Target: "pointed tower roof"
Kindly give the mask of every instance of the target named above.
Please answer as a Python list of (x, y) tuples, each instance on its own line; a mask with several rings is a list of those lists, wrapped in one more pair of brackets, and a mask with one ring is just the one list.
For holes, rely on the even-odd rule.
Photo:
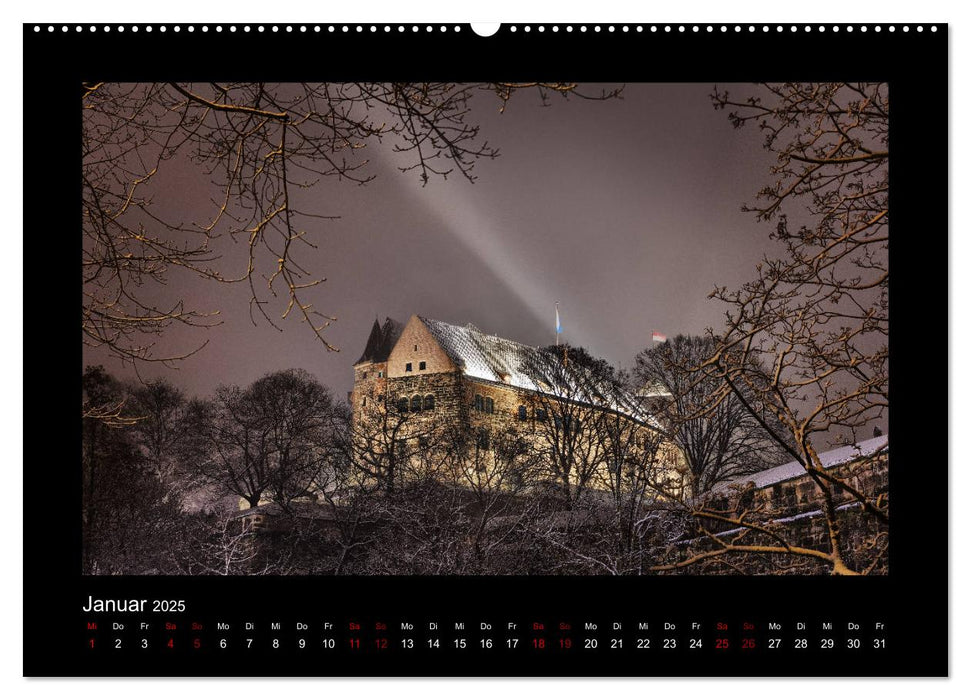
[(375, 318), (364, 352), (355, 365), (365, 362), (386, 362), (405, 325), (388, 317), (382, 327)]

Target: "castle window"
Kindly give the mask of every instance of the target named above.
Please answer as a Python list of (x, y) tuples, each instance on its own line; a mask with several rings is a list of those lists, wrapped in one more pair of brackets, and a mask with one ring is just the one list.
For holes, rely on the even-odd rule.
[(416, 343), (414, 346), (414, 350), (417, 352), (419, 348), (419, 347)]
[(484, 399), (481, 395), (475, 394), (474, 405), (475, 410), (480, 411), (484, 411)]
[(368, 376), (368, 372), (364, 371), (363, 373), (362, 371), (362, 379), (366, 379)]
[(527, 408), (523, 405), (518, 406), (518, 419), (521, 421), (525, 421), (527, 418)]
[(424, 410), (433, 410), (435, 407), (435, 400), (434, 395), (429, 394), (424, 397)]
[(405, 371), (408, 372), (412, 372), (412, 363), (406, 363)]
[(419, 395), (414, 395), (411, 400), (411, 411), (418, 412), (422, 410), (422, 397)]
[(397, 407), (399, 412), (404, 413), (408, 411), (408, 406), (409, 402), (407, 397), (400, 397), (397, 402)]
[(379, 404), (383, 404), (385, 399), (385, 395), (384, 394), (380, 394), (377, 396), (377, 400)]
[(367, 397), (363, 397), (365, 398), (362, 398), (362, 406), (366, 406), (367, 404)]
[(480, 429), (477, 434), (477, 445), (478, 449), (483, 450), (488, 450), (490, 444), (489, 435), (487, 431), (483, 429)]
[(494, 414), (494, 401), (491, 397), (486, 397), (484, 407), (485, 412), (489, 414)]
[(547, 414), (545, 409), (536, 408), (534, 412), (536, 421), (547, 421)]
[(378, 374), (378, 378), (383, 378), (384, 374), (384, 372), (383, 371), (379, 371)]
[(419, 370), (425, 370), (426, 368), (426, 363), (425, 361), (421, 361), (420, 363), (419, 361)]

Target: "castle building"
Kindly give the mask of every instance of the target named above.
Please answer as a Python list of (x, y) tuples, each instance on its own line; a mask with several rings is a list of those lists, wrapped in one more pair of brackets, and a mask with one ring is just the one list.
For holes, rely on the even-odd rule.
[[(354, 366), (354, 387), (349, 397), (352, 407), (352, 425), (360, 431), (380, 424), (386, 433), (384, 451), (397, 450), (412, 464), (417, 458), (431, 464), (421, 449), (430, 430), (444, 427), (471, 437), (472, 447), (480, 451), (499, 450), (496, 440), (515, 440), (522, 446), (537, 448), (548, 457), (556, 476), (569, 490), (571, 482), (578, 488), (609, 490), (635, 468), (635, 463), (650, 456), (656, 477), (658, 463), (667, 486), (684, 490), (683, 458), (664, 437), (662, 426), (645, 412), (643, 401), (611, 381), (608, 368), (579, 350), (541, 349), (485, 333), (472, 325), (459, 326), (415, 315), (405, 325), (389, 318), (382, 325), (375, 321), (363, 353)], [(366, 441), (372, 451), (379, 440), (369, 437)]]

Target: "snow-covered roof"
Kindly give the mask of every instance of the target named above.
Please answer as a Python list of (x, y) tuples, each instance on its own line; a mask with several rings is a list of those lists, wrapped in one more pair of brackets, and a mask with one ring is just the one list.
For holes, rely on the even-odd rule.
[(564, 368), (560, 359), (535, 347), (485, 333), (473, 325), (460, 326), (418, 316), (456, 366), (468, 377), (610, 409), (659, 427), (653, 419), (645, 413), (633, 396), (600, 378), (576, 363), (570, 363)]
[[(827, 469), (842, 465), (859, 459), (877, 454), (888, 448), (889, 436), (885, 435), (849, 445), (818, 454), (822, 466)], [(754, 483), (756, 488), (761, 488), (789, 480), (807, 474), (805, 469), (797, 460), (759, 472), (735, 478), (717, 485), (716, 490), (725, 490), (733, 486), (743, 486), (750, 483)]]
[(654, 380), (646, 383), (636, 392), (636, 396), (640, 398), (657, 398), (661, 397), (668, 398), (672, 398), (672, 394), (670, 392), (660, 381)]

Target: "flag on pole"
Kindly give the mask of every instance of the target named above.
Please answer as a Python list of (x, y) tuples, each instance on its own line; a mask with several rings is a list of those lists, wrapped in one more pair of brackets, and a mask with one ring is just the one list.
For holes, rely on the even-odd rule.
[(666, 342), (667, 340), (666, 335), (662, 334), (655, 330), (652, 330), (652, 338), (653, 342)]
[(558, 301), (556, 304), (555, 318), (556, 322), (556, 333), (558, 334), (562, 333), (562, 328), (559, 315), (558, 306)]

